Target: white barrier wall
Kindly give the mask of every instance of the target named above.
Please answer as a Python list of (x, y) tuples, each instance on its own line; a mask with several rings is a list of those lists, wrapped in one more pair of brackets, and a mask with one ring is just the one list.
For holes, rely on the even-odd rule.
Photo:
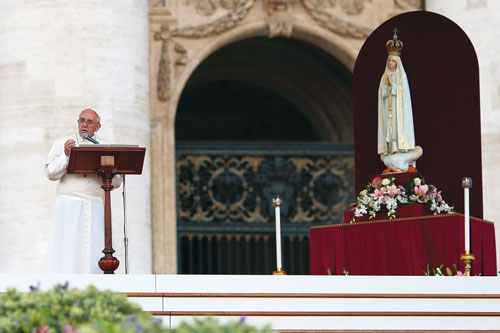
[(273, 330), (293, 330), (297, 332), (329, 332), (353, 330), (386, 331), (433, 331), (440, 330), (497, 331), (500, 326), (500, 277), (378, 276), (302, 276), (194, 275), (26, 275), (0, 275), (0, 293), (5, 292), (7, 287), (15, 287), (21, 291), (29, 291), (29, 285), (38, 286), (43, 290), (50, 289), (54, 285), (68, 282), (70, 287), (83, 288), (91, 284), (101, 289), (108, 289), (127, 294), (130, 300), (139, 304), (144, 309), (163, 319), (163, 323), (176, 327), (183, 321), (188, 321), (196, 317), (212, 316), (222, 322), (244, 318), (246, 323), (260, 326), (271, 323)]
[[(44, 0), (36, 1), (3, 0), (0, 4), (0, 111), (0, 272), (45, 272), (47, 245), (56, 188), (56, 184), (47, 180), (43, 173), (43, 164), (55, 138), (76, 132), (78, 113), (85, 108), (94, 108), (101, 116), (101, 136), (114, 142), (136, 144), (149, 148), (150, 127), (149, 122), (148, 7), (147, 0), (95, 1)], [(130, 271), (138, 273), (152, 272), (150, 200), (150, 157), (148, 153), (142, 176), (128, 176), (127, 182), (130, 258)], [(113, 215), (114, 247), (122, 264), (118, 271), (123, 271), (123, 238), (121, 193), (113, 193)]]

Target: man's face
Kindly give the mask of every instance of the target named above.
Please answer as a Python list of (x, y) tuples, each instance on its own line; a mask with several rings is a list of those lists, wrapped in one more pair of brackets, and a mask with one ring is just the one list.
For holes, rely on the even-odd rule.
[(78, 125), (79, 135), (82, 137), (83, 133), (87, 133), (91, 138), (94, 134), (94, 133), (98, 131), (101, 126), (98, 122), (98, 115), (92, 110), (83, 110), (85, 111), (81, 112), (80, 117), (78, 120)]

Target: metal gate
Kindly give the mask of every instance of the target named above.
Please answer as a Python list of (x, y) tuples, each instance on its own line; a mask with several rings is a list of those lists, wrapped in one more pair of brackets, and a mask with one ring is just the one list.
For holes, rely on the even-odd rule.
[(176, 145), (177, 183), (177, 203), (178, 271), (182, 274), (270, 274), (276, 267), (274, 212), (272, 197), (282, 195), (281, 222), (283, 257), (283, 269), (289, 274), (309, 274), (309, 229), (311, 225), (342, 223), (343, 213), (354, 199), (354, 161), (352, 144), (317, 143), (233, 143), (181, 142)]

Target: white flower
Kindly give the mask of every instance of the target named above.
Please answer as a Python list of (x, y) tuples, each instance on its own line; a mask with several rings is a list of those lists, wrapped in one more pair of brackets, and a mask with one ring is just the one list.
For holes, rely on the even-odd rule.
[(424, 185), (420, 186), (424, 189), (426, 190), (424, 191), (428, 191), (428, 185)]
[(408, 203), (408, 198), (404, 196), (399, 195), (396, 198), (400, 203), (405, 204), (403, 203)]
[(390, 184), (390, 180), (387, 178), (386, 178), (382, 180), (382, 185), (386, 186)]
[(360, 196), (366, 196), (367, 194), (367, 190), (365, 190), (367, 189), (363, 190), (360, 192)]
[(355, 209), (355, 217), (361, 217), (362, 215), (367, 213), (367, 211), (365, 206), (362, 205), (360, 206)]
[(386, 203), (387, 209), (391, 211), (396, 209), (397, 207), (397, 202), (395, 198), (387, 198)]
[(367, 205), (372, 201), (372, 197), (367, 195), (368, 196), (364, 196), (361, 200), (361, 203)]
[(421, 179), (417, 177), (415, 178), (414, 179), (414, 184), (416, 185), (420, 185), (421, 183)]

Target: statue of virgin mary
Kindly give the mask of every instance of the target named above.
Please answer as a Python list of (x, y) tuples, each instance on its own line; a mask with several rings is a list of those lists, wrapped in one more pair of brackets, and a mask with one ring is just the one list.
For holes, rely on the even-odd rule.
[(415, 145), (412, 105), (409, 84), (400, 56), (401, 51), (403, 47), (403, 43), (398, 38), (397, 31), (395, 28), (393, 39), (387, 42), (388, 56), (385, 69), (380, 82), (378, 93), (378, 153), (384, 163), (388, 168), (387, 172), (403, 172), (410, 171), (414, 172), (415, 162), (422, 154), (422, 148)]

